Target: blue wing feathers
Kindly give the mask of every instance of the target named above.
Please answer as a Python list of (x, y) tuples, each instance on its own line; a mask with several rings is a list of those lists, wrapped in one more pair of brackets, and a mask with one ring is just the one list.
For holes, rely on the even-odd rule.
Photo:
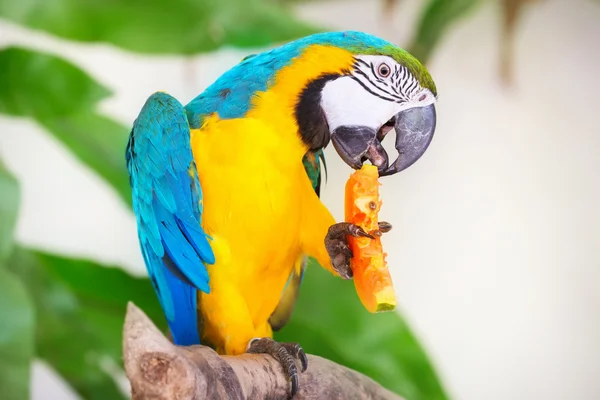
[(179, 219), (177, 222), (180, 229), (187, 239), (191, 244), (194, 248), (197, 253), (200, 254), (203, 261), (209, 264), (214, 264), (215, 260), (214, 253), (212, 253), (211, 249), (206, 236), (203, 231), (197, 228), (196, 226), (187, 224)]
[[(195, 250), (200, 246), (191, 244), (190, 238), (186, 237), (180, 228), (180, 220), (158, 204), (155, 204), (156, 215), (158, 220), (160, 220), (159, 230), (163, 246), (165, 250), (173, 262), (178, 268), (180, 273), (184, 276), (195, 286), (199, 289), (206, 292), (208, 289), (208, 274), (205, 268), (198, 268), (198, 264), (202, 265), (202, 258)], [(210, 252), (210, 247), (207, 242), (204, 234), (202, 238), (206, 243)]]
[(190, 144), (190, 132), (183, 106), (174, 98), (164, 93), (155, 93), (147, 101), (135, 122), (127, 145), (126, 156), (132, 190), (134, 212), (137, 219), (140, 244), (148, 272), (163, 309), (176, 344), (187, 345), (200, 343), (197, 321), (197, 290), (209, 293), (209, 277), (205, 264), (214, 264), (215, 258), (207, 237), (201, 226), (201, 188)]

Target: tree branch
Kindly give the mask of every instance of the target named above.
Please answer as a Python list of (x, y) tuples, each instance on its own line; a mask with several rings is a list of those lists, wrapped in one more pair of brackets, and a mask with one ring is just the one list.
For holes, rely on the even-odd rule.
[[(281, 366), (269, 355), (255, 354), (245, 354), (237, 356), (220, 356), (209, 347), (199, 345), (187, 347), (175, 346), (164, 336), (144, 313), (132, 303), (128, 303), (123, 335), (123, 354), (126, 374), (130, 382), (133, 400), (148, 399), (163, 400), (232, 399), (285, 399), (289, 397), (290, 385), (283, 373)], [(317, 356), (308, 355), (309, 365), (307, 371), (299, 375), (299, 391), (294, 400), (315, 399), (349, 399), (402, 400), (399, 396), (385, 389), (371, 379), (357, 372)]]

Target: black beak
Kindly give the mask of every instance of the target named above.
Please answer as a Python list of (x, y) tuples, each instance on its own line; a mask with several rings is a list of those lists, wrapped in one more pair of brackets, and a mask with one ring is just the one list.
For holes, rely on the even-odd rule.
[(377, 137), (377, 131), (371, 128), (363, 126), (340, 126), (334, 130), (331, 137), (334, 147), (342, 159), (351, 167), (355, 169), (360, 169), (364, 161), (368, 160), (372, 163), (377, 166), (379, 170), (384, 170), (388, 168), (388, 156)]
[(394, 117), (395, 123), (396, 138), (395, 147), (399, 154), (393, 164), (389, 165), (389, 156), (381, 144), (381, 141), (385, 135), (385, 130), (379, 133), (371, 128), (363, 126), (342, 126), (335, 129), (331, 136), (334, 147), (342, 159), (351, 167), (355, 169), (360, 169), (365, 161), (369, 160), (372, 164), (378, 167), (380, 176), (392, 175), (407, 168), (416, 162), (426, 151), (434, 135), (436, 124), (436, 112), (433, 104), (425, 107), (416, 107), (400, 112)]

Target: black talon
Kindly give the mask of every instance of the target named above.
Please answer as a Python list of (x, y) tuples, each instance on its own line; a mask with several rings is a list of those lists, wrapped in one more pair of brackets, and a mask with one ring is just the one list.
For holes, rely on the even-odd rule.
[(288, 352), (292, 353), (295, 358), (300, 360), (301, 362), (302, 368), (301, 372), (307, 371), (306, 370), (308, 366), (308, 360), (306, 354), (302, 348), (298, 343), (281, 343), (281, 345), (285, 347), (288, 351)]
[(307, 370), (308, 366), (308, 359), (306, 354), (303, 349), (300, 349), (299, 354), (298, 354), (301, 361), (302, 368), (301, 372), (305, 372)]
[(362, 237), (366, 237), (372, 239), (376, 238), (372, 235), (366, 232), (361, 228), (360, 231), (358, 231), (356, 235), (353, 236)]
[(325, 239), (325, 247), (330, 257), (333, 268), (343, 279), (351, 279), (353, 275), (350, 265), (350, 260), (353, 256), (348, 244), (347, 235), (358, 237), (367, 237), (371, 239), (376, 239), (373, 235), (380, 236), (384, 233), (389, 232), (392, 228), (392, 224), (382, 221), (378, 225), (378, 230), (370, 234), (366, 232), (359, 226), (346, 222), (339, 223), (332, 225), (329, 229)]
[(389, 223), (384, 221), (380, 221), (378, 224), (379, 230), (380, 232), (385, 233), (391, 231), (392, 227), (393, 226)]
[(293, 373), (295, 374), (290, 378), (292, 383), (291, 395), (290, 399), (294, 397), (298, 391), (298, 378), (297, 373)]
[(295, 363), (295, 359), (299, 359), (302, 366), (301, 372), (306, 371), (308, 364), (308, 360), (304, 351), (300, 345), (296, 343), (279, 343), (270, 338), (259, 338), (252, 341), (246, 353), (263, 354), (269, 354), (279, 362), (283, 369), (285, 374), (291, 382), (291, 399), (295, 396), (299, 388), (299, 381), (297, 367)]
[(349, 225), (347, 229), (348, 229), (348, 234), (349, 234), (356, 237), (367, 237), (373, 239), (375, 237), (366, 232), (360, 227), (356, 225), (350, 224)]

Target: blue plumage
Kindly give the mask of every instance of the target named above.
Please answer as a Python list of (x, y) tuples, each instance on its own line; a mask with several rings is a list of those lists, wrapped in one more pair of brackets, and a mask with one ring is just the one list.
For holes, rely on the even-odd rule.
[(202, 93), (185, 106), (191, 128), (199, 128), (204, 117), (216, 112), (221, 119), (239, 118), (244, 116), (250, 107), (251, 98), (250, 94), (266, 90), (277, 71), (289, 64), (296, 57), (309, 45), (317, 44), (330, 45), (347, 49), (384, 48), (392, 44), (384, 40), (362, 32), (352, 31), (344, 31), (340, 32), (327, 32), (311, 35), (288, 43), (282, 46), (246, 58), (240, 63), (226, 72)]
[(197, 322), (197, 290), (209, 293), (209, 278), (205, 264), (214, 264), (215, 258), (207, 237), (201, 227), (201, 203), (202, 193), (190, 145), (190, 132), (183, 106), (174, 98), (164, 93), (155, 93), (147, 101), (135, 122), (126, 150), (126, 157), (133, 197), (133, 206), (137, 221), (141, 248), (148, 272), (160, 301), (176, 344), (187, 345), (200, 343)]

